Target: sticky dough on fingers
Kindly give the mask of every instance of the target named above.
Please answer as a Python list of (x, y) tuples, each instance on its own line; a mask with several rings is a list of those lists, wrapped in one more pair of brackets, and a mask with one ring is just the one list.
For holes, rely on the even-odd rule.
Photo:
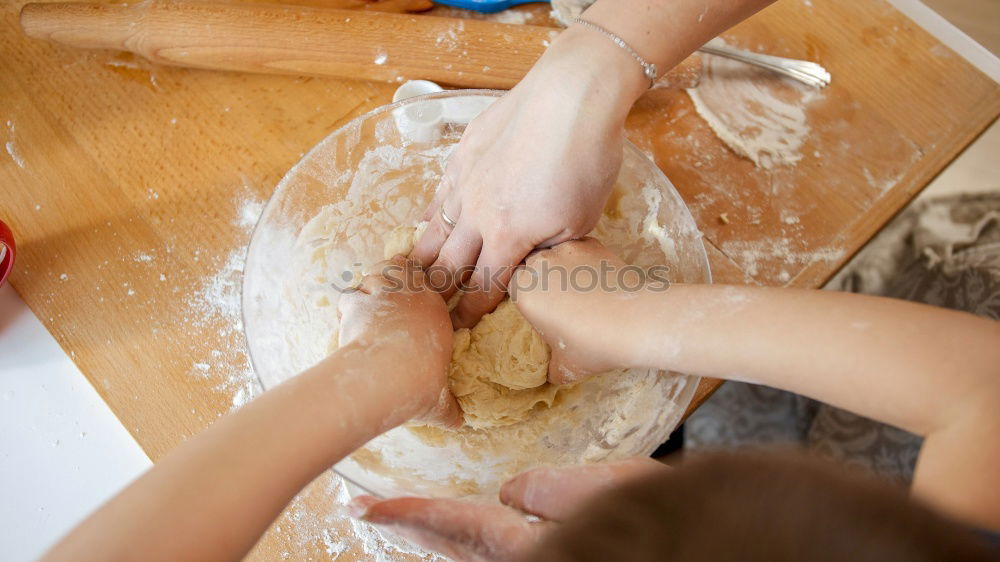
[[(472, 329), (460, 329), (455, 332), (452, 359), (449, 369), (449, 386), (464, 411), (466, 425), (479, 429), (515, 424), (527, 418), (535, 408), (551, 406), (562, 387), (552, 385), (546, 382), (550, 351), (546, 343), (509, 300), (505, 299), (494, 312), (486, 315)], [(386, 234), (384, 255), (388, 258), (400, 254), (407, 255), (428, 223), (424, 221), (416, 226), (400, 226)], [(449, 308), (453, 309), (460, 295), (456, 294), (449, 302)]]

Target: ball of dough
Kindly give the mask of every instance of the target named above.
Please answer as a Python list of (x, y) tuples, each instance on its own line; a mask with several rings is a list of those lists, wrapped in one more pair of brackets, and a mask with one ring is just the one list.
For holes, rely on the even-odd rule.
[(508, 425), (525, 420), (535, 408), (551, 406), (560, 388), (546, 382), (550, 351), (541, 337), (522, 316), (511, 301), (503, 301), (493, 313), (485, 315), (474, 328), (456, 330), (449, 374), (449, 385), (465, 414), (465, 425), (478, 429)]
[(452, 364), (464, 373), (462, 379), (454, 382), (456, 386), (464, 384), (472, 373), (483, 375), (489, 381), (513, 390), (523, 390), (537, 387), (546, 383), (549, 358), (549, 349), (541, 337), (523, 317), (512, 302), (504, 300), (493, 313), (485, 315), (473, 329), (461, 329), (455, 334), (462, 342), (462, 351), (457, 356), (457, 365)]
[[(464, 412), (466, 426), (477, 429), (511, 425), (527, 419), (535, 408), (551, 406), (561, 388), (547, 383), (547, 373), (550, 351), (546, 343), (509, 300), (505, 300), (492, 313), (485, 315), (473, 329), (459, 329), (454, 334), (452, 360), (449, 369), (449, 386)], [(384, 238), (384, 258), (388, 259), (399, 254), (407, 255), (427, 225), (424, 221), (415, 227), (402, 225), (389, 232)], [(449, 308), (453, 307), (458, 294), (449, 303)]]

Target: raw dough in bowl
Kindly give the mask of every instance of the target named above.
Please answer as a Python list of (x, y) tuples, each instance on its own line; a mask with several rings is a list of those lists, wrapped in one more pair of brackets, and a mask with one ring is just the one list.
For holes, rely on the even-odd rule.
[[(696, 377), (644, 369), (620, 370), (554, 389), (543, 382), (549, 351), (529, 326), (523, 328), (513, 305), (504, 305), (471, 331), (456, 334), (455, 350), (462, 373), (454, 372), (452, 386), (469, 416), (469, 424), (455, 432), (416, 424), (399, 427), (377, 437), (335, 467), (337, 472), (369, 492), (382, 496), (415, 495), (453, 497), (482, 494), (493, 495), (506, 478), (539, 464), (562, 465), (613, 460), (649, 453), (665, 439), (681, 417), (698, 382)], [(316, 363), (326, 355), (338, 326), (336, 308), (345, 280), (383, 259), (387, 241), (396, 227), (416, 225), (439, 183), (448, 156), (461, 137), (462, 124), (447, 124), (433, 143), (417, 143), (400, 133), (392, 113), (405, 105), (467, 99), (483, 105), (499, 93), (465, 91), (430, 95), (381, 108), (351, 122), (320, 143), (287, 174), (266, 207), (252, 238), (244, 280), (244, 322), (253, 365), (267, 389)], [(627, 263), (643, 267), (667, 264), (671, 282), (710, 282), (704, 245), (690, 213), (664, 175), (636, 148), (626, 142), (622, 168), (609, 201), (593, 235)]]
[(463, 409), (466, 426), (483, 429), (524, 422), (536, 407), (550, 407), (562, 388), (546, 382), (550, 351), (541, 337), (524, 318), (510, 300), (504, 300), (493, 313), (487, 315), (472, 329), (461, 329), (456, 332), (449, 374), (449, 385)]
[[(494, 312), (486, 315), (471, 329), (458, 329), (454, 335), (452, 359), (449, 369), (449, 384), (464, 413), (466, 427), (484, 429), (523, 422), (535, 408), (551, 406), (561, 388), (546, 382), (550, 351), (547, 345), (508, 298), (501, 302)], [(383, 257), (387, 259), (397, 255), (408, 255), (414, 246), (416, 240), (426, 227), (424, 222), (414, 227), (401, 226), (394, 229), (386, 236)]]

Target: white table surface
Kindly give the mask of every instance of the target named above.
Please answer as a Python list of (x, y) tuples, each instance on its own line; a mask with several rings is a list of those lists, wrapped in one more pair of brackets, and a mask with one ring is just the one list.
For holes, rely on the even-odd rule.
[(0, 560), (17, 562), (35, 559), (79, 521), (152, 464), (150, 460), (96, 392), (89, 382), (12, 288), (7, 284), (0, 289), (0, 546)]
[[(10, 286), (0, 287), (0, 546), (0, 558), (7, 562), (17, 562), (35, 559), (80, 520), (151, 465), (147, 456), (48, 332)], [(893, 5), (992, 78), (1000, 83), (1000, 60), (917, 0), (889, 0)]]

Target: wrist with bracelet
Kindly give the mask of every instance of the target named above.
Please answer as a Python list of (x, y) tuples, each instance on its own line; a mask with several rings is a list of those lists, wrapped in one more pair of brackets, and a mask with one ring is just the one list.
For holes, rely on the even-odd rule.
[(655, 64), (647, 61), (626, 42), (626, 41), (616, 34), (597, 24), (581, 18), (577, 18), (573, 23), (592, 30), (606, 36), (610, 41), (630, 55), (638, 63), (643, 74), (649, 81), (649, 88), (652, 88), (656, 81), (658, 76), (658, 70)]

